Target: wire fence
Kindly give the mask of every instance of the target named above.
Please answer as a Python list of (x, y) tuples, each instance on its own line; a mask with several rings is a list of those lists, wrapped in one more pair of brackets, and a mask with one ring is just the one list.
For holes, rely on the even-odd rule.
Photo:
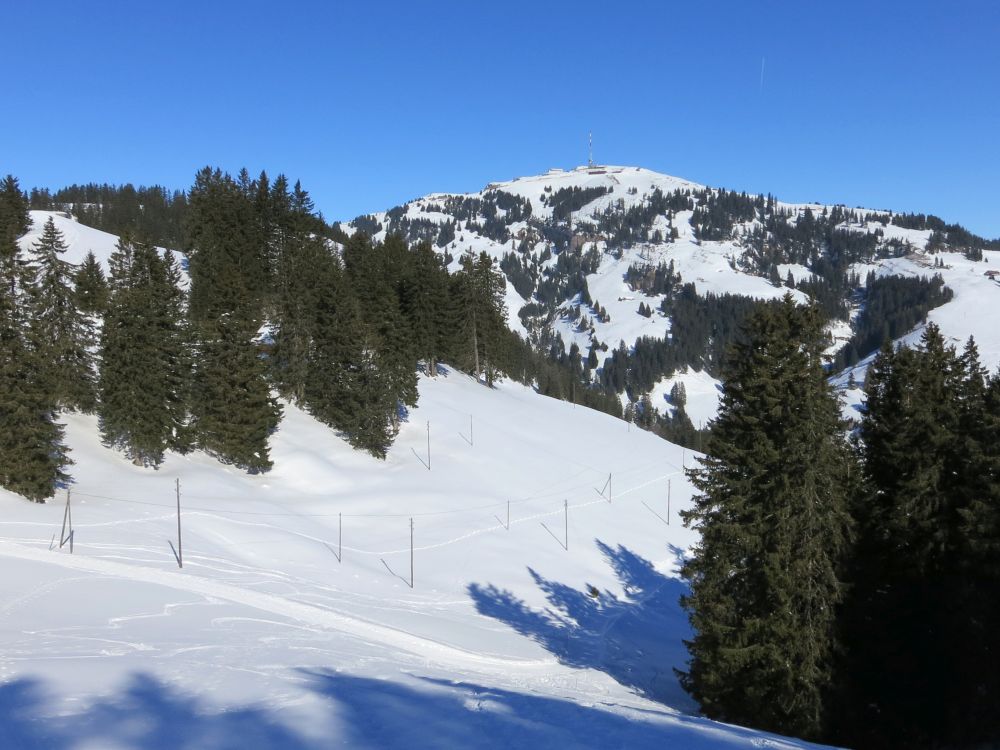
[[(71, 524), (68, 539), (73, 540), (74, 530), (169, 519), (177, 518), (177, 549), (169, 542), (180, 568), (181, 517), (223, 518), (229, 523), (275, 530), (263, 520), (282, 518), (307, 519), (338, 519), (336, 543), (328, 538), (281, 526), (279, 532), (325, 546), (342, 564), (344, 552), (364, 556), (380, 556), (388, 571), (413, 586), (413, 553), (442, 549), (497, 530), (510, 531), (512, 527), (538, 521), (567, 551), (569, 546), (569, 511), (620, 500), (663, 481), (668, 482), (685, 473), (685, 468), (663, 459), (603, 475), (596, 468), (560, 455), (560, 461), (582, 467), (577, 471), (541, 486), (531, 493), (514, 498), (459, 507), (401, 512), (346, 512), (342, 509), (325, 512), (302, 512), (291, 510), (252, 510), (232, 507), (232, 502), (244, 499), (237, 495), (220, 496), (182, 493), (178, 479), (176, 486), (176, 501), (172, 502), (117, 496), (87, 491), (74, 486), (67, 493), (67, 515), (70, 507), (70, 491), (72, 497), (169, 510), (162, 516)], [(384, 550), (375, 550), (343, 545), (343, 519), (399, 519), (410, 518), (410, 546)], [(417, 546), (413, 543), (413, 518), (439, 518), (497, 511), (506, 508), (506, 522), (493, 512), (492, 520), (446, 539)], [(391, 569), (384, 558), (409, 552), (411, 557), (409, 581)], [(620, 490), (620, 481), (663, 465), (672, 470)], [(300, 495), (281, 497), (266, 496), (267, 502), (292, 505), (305, 501), (323, 500), (321, 495)], [(565, 515), (565, 540), (561, 540), (543, 521)], [(530, 503), (550, 502), (556, 497), (564, 498), (556, 507), (528, 509)], [(608, 478), (600, 490), (593, 483), (594, 475)], [(571, 502), (567, 499), (590, 491), (597, 495)], [(0, 525), (22, 525), (35, 523), (20, 521), (0, 521)], [(642, 504), (662, 521), (663, 517), (642, 500)], [(591, 481), (574, 482), (585, 474), (591, 474)], [(612, 477), (616, 480), (613, 498), (610, 491)], [(60, 533), (60, 541), (67, 539), (65, 529)], [(511, 507), (523, 511), (511, 516)], [(670, 515), (668, 499), (667, 524)], [(253, 544), (244, 540), (241, 544)]]

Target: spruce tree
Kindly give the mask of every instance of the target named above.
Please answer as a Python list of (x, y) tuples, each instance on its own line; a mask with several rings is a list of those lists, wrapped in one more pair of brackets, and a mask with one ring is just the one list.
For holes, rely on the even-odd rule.
[(282, 395), (299, 403), (304, 401), (308, 366), (308, 353), (314, 336), (318, 287), (317, 280), (330, 256), (324, 240), (311, 232), (305, 208), (293, 204), (293, 196), (287, 192), (287, 182), (280, 176), (271, 189), (271, 209), (276, 230), (274, 252), (275, 277), (274, 290), (273, 346), (269, 362), (272, 376)]
[(69, 478), (64, 469), (71, 463), (63, 437), (63, 426), (56, 421), (56, 406), (52, 397), (40, 384), (42, 379), (38, 360), (27, 346), (12, 320), (9, 292), (5, 289), (0, 292), (0, 424), (4, 425), (0, 433), (0, 486), (36, 502), (42, 502), (53, 496), (58, 486)]
[(982, 368), (974, 342), (970, 339), (961, 357), (964, 379), (960, 388), (960, 440), (958, 444), (960, 475), (959, 520), (961, 594), (953, 615), (957, 619), (958, 652), (953, 672), (962, 677), (951, 694), (950, 735), (955, 742), (969, 745), (986, 743), (1000, 735), (1000, 720), (996, 708), (1000, 703), (1000, 606), (995, 593), (1000, 590), (1000, 374), (989, 380)]
[(747, 322), (746, 340), (735, 347), (728, 361), (720, 410), (712, 429), (702, 467), (688, 472), (699, 494), (684, 521), (701, 532), (701, 541), (682, 571), (692, 587), (683, 602), (690, 615), (695, 637), (687, 644), (692, 658), (681, 680), (709, 717), (804, 737), (818, 737), (826, 726), (825, 704), (831, 686), (835, 639), (833, 614), (843, 594), (839, 576), (850, 528), (847, 503), (851, 488), (851, 455), (844, 437), (838, 403), (826, 378), (822, 354), (827, 342), (819, 309), (798, 307), (788, 295), (780, 305), (760, 307)]
[[(387, 385), (399, 406), (413, 406), (418, 401), (416, 367), (418, 355), (409, 321), (403, 314), (400, 302), (409, 277), (410, 254), (402, 238), (393, 234), (382, 243), (373, 244), (363, 235), (348, 241), (344, 254), (347, 276), (357, 298), (370, 336), (369, 344), (372, 355), (370, 367), (379, 369), (377, 380)], [(390, 409), (390, 419), (394, 432), (398, 430), (398, 408)]]
[(34, 501), (43, 501), (53, 495), (58, 485), (68, 479), (64, 469), (70, 462), (63, 439), (63, 426), (56, 421), (56, 402), (43, 380), (41, 362), (36, 349), (31, 346), (29, 302), (33, 297), (32, 281), (28, 267), (21, 256), (18, 239), (30, 226), (26, 200), (13, 177), (8, 176), (0, 186), (0, 426), (0, 486)]
[(961, 746), (988, 740), (998, 727), (995, 715), (998, 681), (997, 608), (992, 604), (999, 579), (989, 560), (996, 560), (998, 490), (995, 424), (990, 417), (990, 393), (972, 341), (959, 357), (934, 325), (927, 326), (919, 349), (884, 347), (871, 365), (866, 382), (867, 410), (860, 429), (867, 497), (858, 507), (858, 545), (851, 572), (851, 591), (841, 619), (845, 650), (843, 715), (851, 717), (836, 739), (861, 747)]
[(85, 314), (98, 316), (103, 315), (107, 307), (109, 291), (106, 278), (100, 264), (92, 252), (88, 252), (75, 274), (74, 278), (75, 296), (77, 307)]
[(167, 448), (183, 450), (187, 444), (185, 429), (190, 363), (183, 320), (183, 295), (178, 286), (179, 271), (171, 253), (161, 258), (150, 244), (135, 241), (125, 234), (110, 259), (111, 291), (100, 339), (101, 368), (98, 383), (99, 403), (98, 408), (102, 437), (106, 444), (120, 449), (137, 465), (158, 467)]
[(192, 435), (199, 447), (223, 461), (255, 473), (271, 468), (268, 439), (278, 423), (281, 409), (272, 397), (264, 363), (256, 339), (264, 319), (264, 312), (269, 286), (267, 249), (254, 208), (254, 199), (258, 192), (245, 174), (238, 183), (218, 170), (201, 170), (191, 191), (188, 221), (188, 254), (191, 279), (189, 314), (196, 355), (190, 399)]
[(198, 446), (224, 463), (232, 464), (251, 473), (267, 472), (271, 467), (268, 440), (280, 421), (280, 408), (272, 396), (266, 377), (266, 367), (243, 321), (225, 314), (217, 321), (202, 321), (195, 329), (198, 342), (191, 395), (193, 426)]
[(492, 387), (494, 381), (499, 374), (497, 363), (503, 356), (504, 334), (506, 330), (505, 278), (486, 253), (482, 252), (478, 257), (469, 252), (461, 258), (461, 270), (453, 275), (451, 284), (452, 308), (455, 319), (453, 347), (460, 366), (477, 377), (484, 376), (487, 385)]
[(403, 293), (403, 308), (412, 328), (414, 348), (419, 358), (423, 359), (427, 374), (433, 377), (437, 375), (437, 366), (447, 345), (448, 274), (440, 259), (429, 242), (422, 242), (412, 250), (412, 274), (406, 281)]
[(341, 432), (353, 446), (367, 451), (378, 457), (384, 457), (393, 437), (392, 417), (397, 403), (396, 395), (378, 359), (378, 353), (374, 345), (375, 335), (364, 319), (357, 299), (345, 276), (331, 258), (316, 279), (318, 298), (316, 312), (315, 336), (309, 354), (305, 399), (310, 413)]
[(61, 257), (67, 249), (63, 236), (50, 216), (44, 225), (41, 237), (34, 245), (29, 260), (29, 266), (33, 275), (30, 299), (30, 335), (38, 362), (43, 387), (50, 393), (60, 408), (92, 411), (95, 404), (95, 378), (92, 351), (94, 336), (92, 324), (86, 314), (78, 307), (72, 282), (76, 269)]

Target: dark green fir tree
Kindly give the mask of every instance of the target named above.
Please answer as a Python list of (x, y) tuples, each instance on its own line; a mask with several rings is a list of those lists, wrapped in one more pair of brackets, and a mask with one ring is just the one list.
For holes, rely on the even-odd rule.
[(85, 314), (97, 316), (103, 315), (107, 308), (109, 291), (106, 277), (100, 264), (92, 252), (88, 252), (75, 274), (74, 283), (77, 307)]
[(63, 439), (63, 426), (56, 421), (57, 404), (51, 393), (46, 389), (37, 352), (30, 344), (30, 302), (33, 297), (32, 281), (18, 244), (18, 239), (30, 226), (27, 210), (27, 202), (13, 177), (7, 177), (0, 186), (0, 426), (0, 486), (34, 501), (42, 502), (53, 495), (59, 485), (68, 478), (64, 470), (70, 462)]
[(315, 338), (309, 354), (306, 400), (310, 412), (319, 419), (341, 432), (353, 446), (367, 451), (378, 457), (384, 457), (393, 437), (392, 417), (397, 405), (396, 395), (380, 364), (375, 344), (376, 336), (367, 323), (345, 275), (332, 261), (317, 279), (318, 297)]
[(693, 509), (684, 515), (686, 524), (700, 530), (701, 540), (682, 571), (692, 587), (684, 600), (695, 634), (688, 643), (691, 659), (681, 681), (711, 718), (809, 738), (820, 737), (826, 725), (825, 707), (832, 682), (835, 650), (834, 613), (843, 595), (840, 574), (850, 529), (848, 499), (851, 491), (852, 457), (845, 439), (837, 401), (826, 377), (822, 353), (828, 344), (820, 311), (814, 307), (798, 307), (788, 295), (780, 305), (761, 307), (748, 320), (745, 340), (734, 348), (727, 364), (720, 412), (712, 428), (701, 468), (689, 471), (697, 492)]
[(161, 257), (150, 244), (134, 241), (126, 235), (122, 237), (110, 259), (111, 290), (100, 339), (101, 368), (98, 383), (99, 403), (98, 407), (102, 436), (106, 443), (120, 449), (137, 465), (158, 467), (168, 447), (183, 450), (186, 446), (186, 404), (189, 380), (190, 356), (188, 352), (177, 266), (171, 254)]
[(191, 279), (189, 315), (196, 354), (190, 400), (192, 435), (198, 446), (218, 459), (255, 473), (271, 468), (268, 439), (280, 420), (280, 408), (272, 396), (258, 338), (271, 285), (268, 270), (269, 247), (254, 205), (262, 191), (244, 174), (238, 182), (216, 170), (205, 169), (198, 173), (190, 194), (187, 229), (189, 268)]
[(919, 349), (883, 347), (871, 366), (866, 381), (867, 407), (860, 431), (867, 494), (857, 510), (858, 545), (851, 567), (851, 592), (841, 617), (845, 650), (843, 730), (835, 739), (862, 748), (956, 747), (978, 746), (996, 736), (1000, 644), (994, 594), (1000, 582), (997, 573), (998, 448), (991, 393), (972, 341), (959, 356), (933, 324), (926, 328)]
[(92, 411), (95, 405), (95, 376), (92, 349), (95, 337), (90, 318), (78, 307), (73, 282), (76, 269), (62, 257), (67, 247), (51, 216), (45, 223), (41, 237), (33, 246), (29, 259), (29, 267), (33, 276), (30, 296), (30, 338), (37, 358), (44, 389), (51, 394), (59, 408)]

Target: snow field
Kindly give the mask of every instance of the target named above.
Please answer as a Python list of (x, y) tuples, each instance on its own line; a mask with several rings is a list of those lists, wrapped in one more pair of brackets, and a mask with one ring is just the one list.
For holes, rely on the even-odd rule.
[[(140, 469), (99, 443), (94, 418), (67, 414), (67, 438), (72, 449), (74, 553), (58, 546), (65, 497), (40, 506), (0, 492), (0, 681), (0, 704), (9, 709), (0, 729), (24, 747), (44, 747), (82, 737), (81, 747), (168, 747), (171, 735), (200, 747), (227, 747), (228, 725), (237, 717), (254, 747), (384, 746), (403, 743), (418, 747), (500, 746), (609, 746), (626, 737), (628, 746), (651, 747), (671, 738), (686, 746), (804, 746), (695, 718), (670, 668), (683, 665), (687, 621), (679, 607), (676, 564), (696, 538), (676, 517), (690, 503), (690, 489), (680, 469), (692, 454), (602, 414), (540, 396), (511, 382), (492, 390), (459, 373), (420, 382), (421, 398), (384, 463), (359, 453), (292, 405), (271, 442), (275, 469), (266, 476), (247, 476), (202, 454), (170, 455), (158, 471)], [(176, 541), (175, 478), (180, 478), (184, 568), (179, 570), (167, 540)], [(439, 734), (412, 738), (406, 717), (416, 715)], [(414, 518), (414, 588), (409, 588), (409, 518)], [(431, 428), (431, 470), (425, 468), (428, 421)], [(671, 525), (665, 524), (667, 482), (671, 489)], [(564, 502), (568, 505), (568, 550), (564, 546)]]

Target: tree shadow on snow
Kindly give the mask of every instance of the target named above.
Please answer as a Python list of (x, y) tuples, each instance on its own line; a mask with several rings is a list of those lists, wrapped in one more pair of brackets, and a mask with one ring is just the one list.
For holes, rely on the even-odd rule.
[[(589, 586), (580, 589), (545, 578), (529, 567), (529, 572), (548, 600), (549, 606), (543, 611), (533, 609), (511, 592), (492, 586), (469, 585), (468, 590), (479, 613), (499, 620), (540, 644), (566, 665), (603, 671), (618, 682), (644, 696), (683, 711), (696, 711), (696, 705), (681, 687), (673, 670), (685, 668), (688, 655), (683, 640), (691, 637), (690, 625), (679, 598), (688, 591), (684, 581), (658, 573), (649, 561), (621, 546), (613, 548), (597, 540), (597, 545), (620, 580), (627, 597), (619, 598), (607, 590), (595, 597)], [(676, 557), (681, 551), (670, 547)]]
[(297, 750), (313, 747), (274, 719), (265, 709), (258, 707), (239, 708), (222, 712), (208, 712), (195, 698), (184, 695), (146, 674), (137, 674), (120, 694), (101, 698), (79, 713), (51, 716), (45, 706), (47, 697), (38, 682), (27, 679), (0, 685), (0, 748), (15, 750), (55, 750), (59, 748), (86, 747), (140, 748), (154, 750), (178, 750), (182, 748), (203, 748), (214, 750), (245, 748), (277, 748)]
[(724, 747), (768, 747), (777, 750), (812, 747), (808, 744), (675, 713), (635, 710), (613, 710), (557, 698), (457, 681), (417, 677), (387, 681), (326, 672), (305, 672), (313, 677), (315, 689), (334, 701), (342, 726), (333, 745), (354, 748), (374, 748), (508, 750), (512, 748), (627, 748), (639, 750), (674, 747), (696, 750)]
[(334, 747), (431, 749), (586, 748), (716, 748), (724, 746), (796, 748), (812, 746), (696, 718), (665, 712), (607, 708), (507, 689), (398, 674), (387, 680), (314, 670), (297, 671), (305, 680), (304, 688), (320, 699), (305, 716), (266, 706), (210, 709), (150, 676), (139, 673), (120, 694), (106, 697), (74, 713), (54, 715), (46, 709), (46, 696), (39, 683), (27, 679), (0, 685), (0, 746), (6, 750), (56, 750), (60, 748), (141, 748), (147, 750), (317, 750)]

